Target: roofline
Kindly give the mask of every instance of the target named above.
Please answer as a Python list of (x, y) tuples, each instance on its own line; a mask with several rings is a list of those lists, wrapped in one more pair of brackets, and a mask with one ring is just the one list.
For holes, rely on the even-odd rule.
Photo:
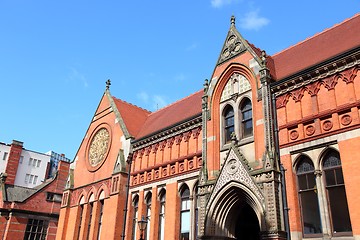
[(284, 52), (288, 51), (288, 50), (300, 45), (316, 37), (333, 29), (344, 24), (345, 23), (357, 17), (358, 16), (360, 16), (360, 13), (357, 13), (351, 17), (344, 20), (338, 23), (335, 23), (333, 26), (326, 28), (320, 32), (316, 33), (313, 35), (309, 37), (308, 37), (301, 41), (296, 43), (295, 44), (288, 47), (272, 55), (272, 57), (282, 54)]
[(271, 83), (270, 87), (273, 88), (277, 87), (277, 86), (281, 85), (286, 82), (293, 78), (295, 78), (313, 71), (320, 67), (324, 65), (329, 64), (335, 61), (337, 61), (341, 59), (359, 51), (360, 51), (360, 45), (358, 45), (358, 46), (348, 51), (346, 51), (342, 53), (318, 63), (299, 71), (285, 77), (279, 80), (272, 83)]
[(202, 112), (199, 112), (201, 113), (192, 116), (181, 121), (175, 123), (169, 126), (156, 131), (142, 137), (138, 139), (136, 138), (131, 141), (131, 144), (135, 144), (144, 140), (150, 137), (159, 133), (170, 129), (176, 126), (184, 123), (192, 119), (194, 119), (198, 117), (202, 116)]

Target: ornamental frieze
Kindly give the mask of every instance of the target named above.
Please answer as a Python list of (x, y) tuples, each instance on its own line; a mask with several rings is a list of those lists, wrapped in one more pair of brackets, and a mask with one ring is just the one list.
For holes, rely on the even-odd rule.
[(275, 93), (276, 97), (276, 108), (278, 109), (286, 106), (288, 102), (290, 97), (296, 102), (302, 101), (301, 100), (304, 95), (304, 92), (307, 92), (311, 96), (316, 96), (320, 90), (321, 84), (329, 91), (334, 89), (337, 84), (339, 80), (346, 82), (347, 84), (353, 82), (358, 73), (360, 68), (357, 66), (346, 70), (340, 73), (330, 76), (324, 78), (315, 82), (309, 82), (306, 86), (303, 82), (298, 88), (292, 87), (291, 90), (286, 92), (281, 95), (277, 92)]

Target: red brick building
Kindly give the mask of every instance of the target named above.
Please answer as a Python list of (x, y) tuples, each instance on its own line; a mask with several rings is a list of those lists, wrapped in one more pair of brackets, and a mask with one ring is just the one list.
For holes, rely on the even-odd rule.
[(59, 164), (57, 174), (52, 178), (46, 180), (38, 186), (30, 188), (14, 185), (15, 178), (19, 161), (23, 148), (21, 142), (14, 141), (10, 149), (6, 171), (0, 174), (0, 234), (2, 239), (49, 239), (47, 240), (55, 239), (57, 228), (60, 209), (60, 205), (63, 191), (69, 175), (69, 163), (61, 161)]
[[(359, 116), (360, 98), (360, 14), (355, 16), (277, 54), (270, 56), (244, 39), (235, 27), (235, 17), (231, 18), (230, 28), (210, 81), (205, 81), (203, 89), (162, 109), (152, 113), (113, 97), (110, 93), (108, 81), (107, 87), (77, 153), (72, 185), (64, 192), (57, 235), (57, 239), (139, 239), (142, 233), (145, 239), (299, 239), (360, 239), (360, 209), (356, 205), (359, 195), (357, 187), (360, 182), (357, 172), (359, 164), (355, 157), (360, 144)], [(147, 228), (141, 233), (136, 223), (143, 217), (147, 220)]]

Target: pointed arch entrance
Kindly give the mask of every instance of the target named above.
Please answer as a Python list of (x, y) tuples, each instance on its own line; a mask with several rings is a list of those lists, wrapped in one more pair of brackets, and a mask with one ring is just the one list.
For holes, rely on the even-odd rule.
[(238, 240), (242, 239), (251, 240), (260, 240), (260, 233), (265, 230), (264, 227), (264, 213), (263, 208), (260, 202), (254, 194), (250, 190), (240, 183), (232, 181), (226, 185), (209, 204), (206, 216), (205, 233), (206, 239), (231, 239)]

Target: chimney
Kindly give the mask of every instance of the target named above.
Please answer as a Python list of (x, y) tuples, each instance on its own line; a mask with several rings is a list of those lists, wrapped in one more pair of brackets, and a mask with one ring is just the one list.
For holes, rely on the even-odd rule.
[(15, 181), (16, 175), (18, 168), (20, 158), (23, 147), (23, 142), (13, 140), (12, 145), (11, 143), (10, 151), (7, 163), (5, 170), (5, 172), (7, 175), (7, 177), (5, 183), (7, 184), (14, 185)]
[(59, 192), (61, 192), (64, 190), (66, 183), (67, 180), (69, 175), (70, 167), (70, 163), (69, 163), (65, 161), (60, 160), (58, 164), (58, 168), (57, 179), (57, 185), (56, 189), (61, 191)]

